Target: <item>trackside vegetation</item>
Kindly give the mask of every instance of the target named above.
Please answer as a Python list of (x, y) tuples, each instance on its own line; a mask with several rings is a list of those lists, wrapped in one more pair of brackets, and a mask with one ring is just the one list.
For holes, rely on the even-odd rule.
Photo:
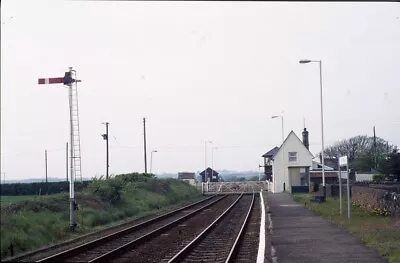
[(196, 188), (184, 182), (174, 179), (158, 179), (150, 175), (133, 173), (113, 176), (107, 180), (103, 178), (94, 178), (88, 183), (87, 187), (76, 194), (76, 200), (79, 205), (77, 216), (78, 227), (74, 234), (69, 232), (69, 199), (68, 192), (40, 197), (34, 197), (9, 204), (2, 202), (1, 211), (1, 258), (10, 257), (10, 244), (13, 244), (14, 255), (31, 250), (80, 235), (129, 219), (137, 218), (176, 206), (181, 203), (201, 198), (201, 192)]

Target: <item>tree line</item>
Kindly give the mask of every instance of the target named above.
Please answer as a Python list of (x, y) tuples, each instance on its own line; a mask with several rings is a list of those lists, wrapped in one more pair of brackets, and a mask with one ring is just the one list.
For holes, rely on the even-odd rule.
[[(0, 188), (1, 196), (6, 196), (29, 195), (36, 195), (55, 194), (69, 191), (69, 181), (62, 181), (60, 182), (52, 182), (44, 183), (46, 182), (30, 183), (23, 183), (1, 184)], [(80, 191), (88, 185), (89, 181), (84, 181), (82, 182), (75, 182), (74, 187), (74, 191)]]
[(340, 141), (331, 146), (327, 147), (324, 151), (325, 158), (337, 158), (345, 155), (348, 157), (349, 167), (351, 171), (350, 175), (354, 177), (355, 171), (359, 171), (363, 172), (376, 170), (375, 171), (385, 175), (386, 180), (395, 180), (400, 181), (400, 153), (398, 147), (379, 137), (375, 137), (363, 135), (359, 135), (354, 137)]

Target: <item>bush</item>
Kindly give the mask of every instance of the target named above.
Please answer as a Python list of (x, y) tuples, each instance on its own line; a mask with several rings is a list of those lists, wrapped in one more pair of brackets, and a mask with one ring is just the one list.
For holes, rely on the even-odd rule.
[(381, 174), (374, 174), (373, 177), (373, 181), (376, 182), (384, 181), (386, 177), (385, 175)]
[(124, 188), (124, 184), (123, 180), (119, 180), (118, 178), (110, 178), (107, 180), (103, 180), (101, 176), (99, 179), (95, 178), (94, 177), (88, 186), (88, 191), (98, 196), (104, 201), (110, 202), (112, 204), (116, 204), (120, 203), (122, 194), (122, 189)]

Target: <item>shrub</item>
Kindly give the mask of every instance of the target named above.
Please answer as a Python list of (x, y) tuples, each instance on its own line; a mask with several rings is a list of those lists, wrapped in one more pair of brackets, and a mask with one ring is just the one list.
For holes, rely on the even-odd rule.
[(103, 180), (101, 176), (99, 179), (95, 178), (89, 183), (88, 187), (88, 191), (98, 196), (104, 201), (110, 202), (112, 204), (116, 204), (120, 203), (122, 194), (122, 190), (124, 187), (124, 183), (123, 181), (116, 178), (110, 178), (107, 180)]
[(384, 181), (386, 177), (385, 175), (381, 174), (374, 174), (373, 177), (373, 181), (375, 182)]

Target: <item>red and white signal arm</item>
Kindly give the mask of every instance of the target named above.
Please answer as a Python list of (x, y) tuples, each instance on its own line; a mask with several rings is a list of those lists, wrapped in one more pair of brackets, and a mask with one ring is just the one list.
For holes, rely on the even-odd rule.
[(38, 84), (60, 84), (64, 82), (64, 78), (63, 77), (60, 77), (56, 78), (39, 78), (38, 80)]

